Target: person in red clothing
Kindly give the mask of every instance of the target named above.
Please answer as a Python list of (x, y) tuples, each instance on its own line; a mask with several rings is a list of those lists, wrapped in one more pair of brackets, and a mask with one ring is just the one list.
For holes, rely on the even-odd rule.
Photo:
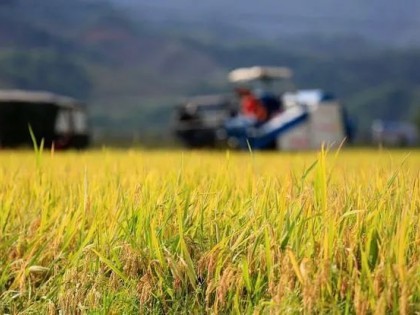
[(255, 97), (249, 89), (243, 88), (236, 88), (236, 94), (240, 97), (241, 101), (241, 110), (243, 115), (250, 117), (255, 117), (259, 122), (267, 120), (267, 112), (265, 108), (261, 102)]

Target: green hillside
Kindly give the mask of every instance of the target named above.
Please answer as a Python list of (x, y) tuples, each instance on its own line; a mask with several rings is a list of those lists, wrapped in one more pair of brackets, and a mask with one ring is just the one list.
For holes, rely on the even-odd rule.
[(181, 32), (168, 29), (156, 29), (146, 22), (102, 1), (81, 1), (45, 0), (41, 3), (34, 0), (21, 1), (0, 5), (0, 88), (46, 89), (86, 100), (90, 106), (92, 126), (99, 137), (110, 139), (135, 138), (143, 141), (147, 138), (166, 137), (172, 109), (184, 96), (204, 93), (225, 92), (229, 87), (225, 79), (226, 73), (234, 67), (259, 64), (272, 65), (286, 65), (294, 69), (296, 85), (302, 88), (322, 88), (336, 94), (345, 102), (362, 133), (367, 130), (372, 119), (378, 118), (393, 119), (414, 119), (420, 107), (420, 75), (416, 68), (420, 61), (420, 51), (412, 49), (394, 50), (380, 48), (359, 37), (332, 37), (306, 36), (266, 42), (260, 40), (232, 41), (217, 40), (217, 35), (211, 37), (191, 36), (188, 29)]

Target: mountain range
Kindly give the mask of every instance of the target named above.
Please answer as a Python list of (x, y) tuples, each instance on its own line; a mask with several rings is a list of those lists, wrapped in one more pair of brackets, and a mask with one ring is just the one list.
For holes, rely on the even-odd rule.
[(356, 0), (350, 1), (328, 0), (297, 0), (289, 1), (267, 0), (260, 1), (246, 0), (219, 0), (205, 1), (183, 0), (156, 0), (152, 1), (142, 0), (114, 0), (119, 5), (126, 5), (136, 17), (162, 25), (176, 27), (181, 24), (186, 25), (193, 25), (204, 30), (209, 27), (219, 29), (221, 25), (228, 32), (234, 30), (240, 30), (249, 36), (260, 37), (273, 40), (287, 36), (314, 34), (326, 36), (356, 35), (382, 44), (393, 45), (420, 45), (420, 2), (416, 0), (405, 0), (401, 1), (387, 0)]

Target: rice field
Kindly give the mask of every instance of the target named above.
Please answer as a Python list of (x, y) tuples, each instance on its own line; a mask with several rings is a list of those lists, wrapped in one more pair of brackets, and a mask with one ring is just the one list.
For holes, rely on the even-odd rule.
[(352, 150), (339, 152), (263, 153), (154, 151), (122, 151), (106, 149), (82, 153), (32, 152), (0, 151), (0, 314), (218, 314), (296, 314), (307, 313), (356, 314), (415, 314), (420, 308), (420, 151)]

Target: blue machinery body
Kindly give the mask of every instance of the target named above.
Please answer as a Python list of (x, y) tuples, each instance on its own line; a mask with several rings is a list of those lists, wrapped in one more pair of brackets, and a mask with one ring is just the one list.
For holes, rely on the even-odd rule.
[(277, 115), (270, 120), (262, 124), (259, 124), (248, 118), (240, 116), (226, 122), (225, 126), (226, 134), (228, 141), (235, 146), (242, 149), (260, 149), (271, 148), (279, 136), (307, 120), (309, 116), (308, 109), (304, 106), (298, 106), (289, 109), (282, 113)]

